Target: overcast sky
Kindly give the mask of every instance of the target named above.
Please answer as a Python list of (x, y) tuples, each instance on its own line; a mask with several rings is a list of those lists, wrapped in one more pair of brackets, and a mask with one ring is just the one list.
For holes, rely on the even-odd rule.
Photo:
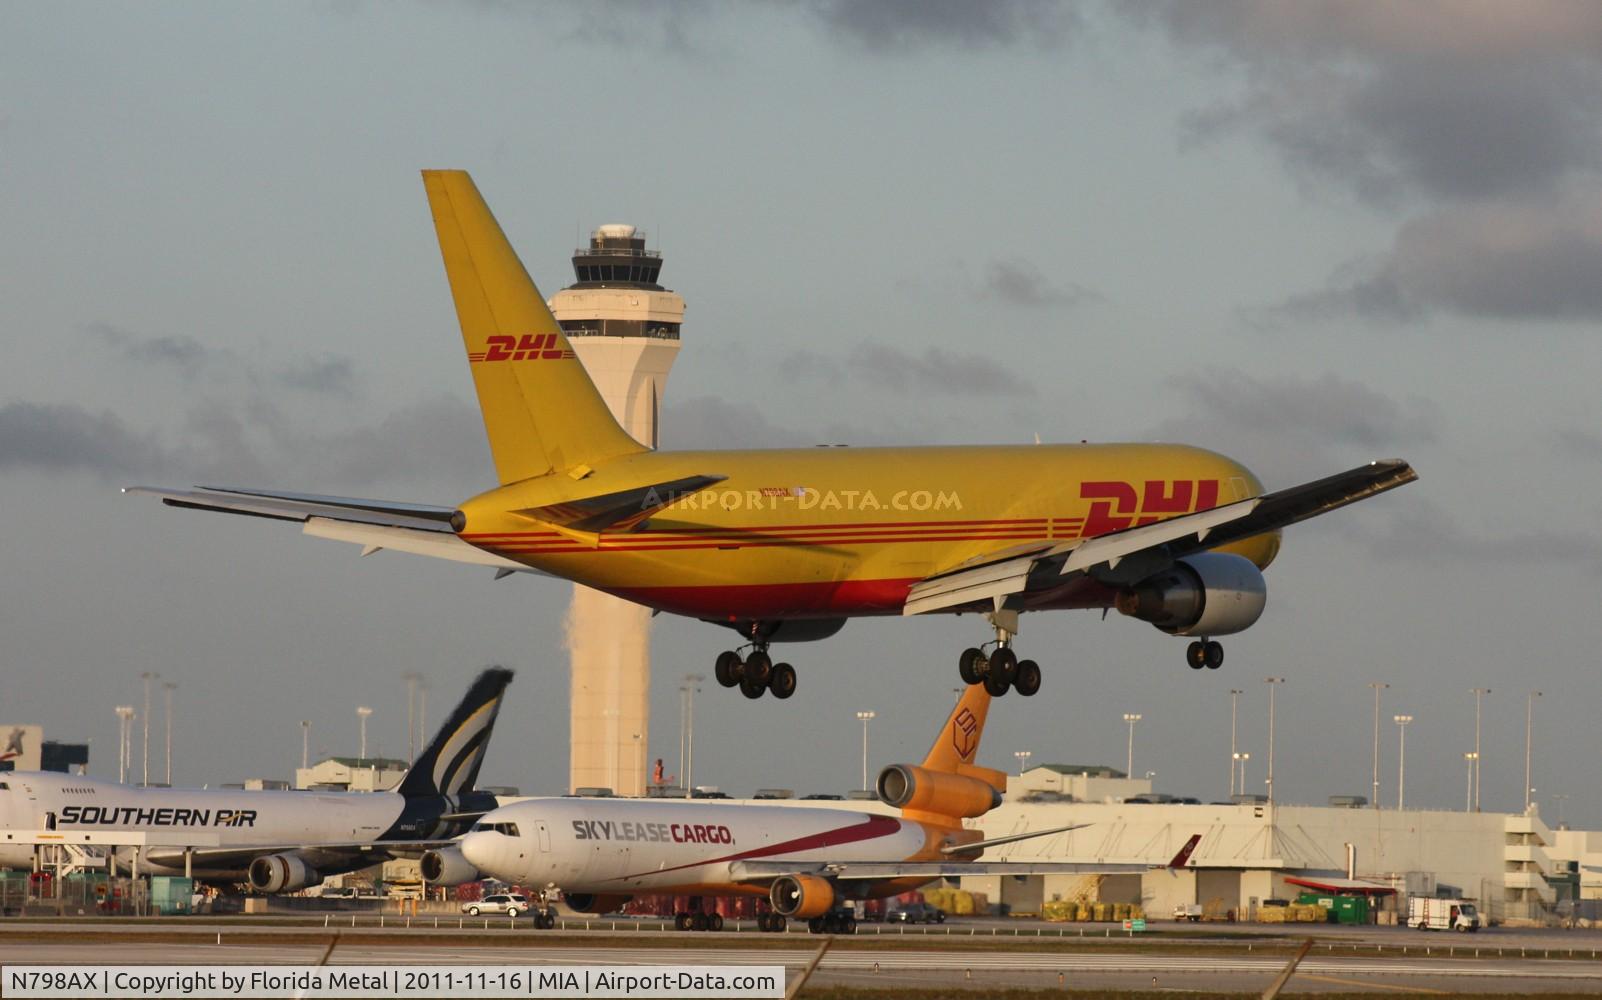
[[(281, 524), (175, 511), (117, 493), (127, 483), (261, 486), (451, 504), (495, 484), (418, 170), (468, 168), (546, 295), (572, 280), (568, 256), (596, 224), (627, 221), (645, 228), (689, 310), (662, 421), (665, 446), (1154, 440), (1200, 443), (1241, 459), (1273, 489), (1388, 456), (1409, 458), (1421, 482), (1288, 532), (1261, 623), (1228, 641), (1221, 672), (1186, 670), (1182, 642), (1118, 615), (1059, 613), (1026, 617), (1018, 647), (1046, 670), (1041, 694), (997, 703), (984, 760), (1125, 764), (1124, 712), (1140, 712), (1134, 764), (1164, 791), (1222, 799), (1228, 790), (1230, 688), (1242, 688), (1240, 739), (1262, 790), (1268, 674), (1287, 678), (1279, 696), (1276, 790), (1294, 802), (1371, 789), (1371, 681), (1385, 681), (1382, 796), (1396, 800), (1396, 712), (1409, 712), (1407, 802), (1462, 809), (1475, 687), (1485, 687), (1484, 805), (1521, 806), (1526, 692), (1537, 689), (1534, 784), (1545, 815), (1602, 823), (1602, 598), (1602, 6), (1592, 3), (1154, 3), (778, 2), (765, 3), (0, 5), (0, 722), (41, 722), (49, 738), (93, 741), (93, 774), (116, 777), (116, 704), (139, 704), (141, 670), (176, 680), (177, 783), (288, 776), (309, 718), (315, 752), (356, 752), (356, 704), (371, 704), (370, 751), (405, 754), (405, 672), (425, 674), (435, 722), (484, 663), (518, 670), (483, 777), (538, 793), (566, 788), (566, 585), (305, 538)], [(709, 682), (699, 700), (696, 780), (730, 789), (846, 790), (859, 780), (858, 709), (874, 709), (871, 755), (879, 763), (920, 757), (953, 695), (956, 651), (987, 637), (976, 618), (855, 621), (828, 643), (784, 648), (801, 673), (794, 699), (750, 702)], [(680, 678), (732, 644), (725, 630), (664, 615), (655, 621), (652, 754), (677, 765)]]

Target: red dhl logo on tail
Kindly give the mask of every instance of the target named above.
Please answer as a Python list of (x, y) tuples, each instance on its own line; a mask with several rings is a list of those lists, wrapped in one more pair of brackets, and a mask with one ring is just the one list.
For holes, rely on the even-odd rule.
[(952, 720), (952, 735), (953, 745), (960, 758), (966, 761), (971, 759), (977, 744), (976, 734), (978, 727), (977, 720), (971, 710), (965, 707)]
[(559, 346), (557, 335), (553, 333), (541, 334), (525, 334), (520, 337), (497, 335), (486, 338), (486, 351), (468, 353), (470, 363), (505, 361), (544, 360), (572, 359), (576, 356), (573, 351)]
[(1165, 516), (1182, 514), (1210, 509), (1218, 506), (1219, 480), (1179, 481), (1147, 480), (1139, 493), (1134, 484), (1111, 481), (1083, 482), (1081, 486), (1081, 499), (1093, 500), (1081, 533), (1088, 537), (1156, 522)]

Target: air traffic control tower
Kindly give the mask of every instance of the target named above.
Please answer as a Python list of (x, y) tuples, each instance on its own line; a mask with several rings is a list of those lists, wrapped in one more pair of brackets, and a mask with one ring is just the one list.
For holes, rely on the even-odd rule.
[[(678, 352), (685, 305), (681, 296), (657, 283), (663, 262), (660, 253), (645, 250), (645, 235), (630, 225), (601, 225), (572, 257), (577, 282), (556, 293), (548, 304), (584, 366), (625, 431), (650, 448), (657, 447), (659, 409), (667, 377)], [(642, 606), (576, 584), (566, 624), (570, 666), (570, 792), (583, 787), (605, 787), (625, 796), (643, 796), (647, 777), (650, 661), (649, 654), (650, 611)]]

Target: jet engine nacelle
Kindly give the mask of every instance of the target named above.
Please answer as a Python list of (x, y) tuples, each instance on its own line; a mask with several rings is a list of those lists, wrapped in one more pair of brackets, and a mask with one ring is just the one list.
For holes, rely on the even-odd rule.
[(295, 891), (322, 882), (322, 875), (294, 854), (273, 854), (259, 857), (252, 861), (248, 870), (248, 882), (254, 890), (264, 893), (275, 893)]
[(964, 817), (979, 817), (1001, 804), (1002, 794), (986, 781), (964, 775), (931, 770), (917, 765), (897, 764), (888, 766), (879, 773), (876, 786), (879, 799), (892, 807), (934, 812), (947, 816)]
[(565, 901), (570, 908), (578, 912), (598, 914), (613, 913), (618, 911), (632, 899), (632, 895), (614, 894), (601, 895), (586, 893), (579, 894), (568, 893), (563, 895)]
[(1214, 636), (1240, 632), (1257, 622), (1266, 605), (1266, 582), (1255, 564), (1245, 558), (1234, 554), (1207, 552), (1180, 558), (1173, 566), (1119, 593), (1114, 604), (1121, 613), (1148, 622), (1168, 634), (1186, 636)]
[(774, 881), (770, 889), (770, 901), (775, 911), (786, 917), (805, 919), (823, 916), (831, 910), (835, 903), (836, 895), (834, 888), (828, 880), (814, 875), (782, 875)]
[(481, 879), (481, 873), (463, 855), (459, 846), (452, 845), (446, 847), (425, 852), (420, 860), (420, 869), (424, 880), (430, 885), (455, 886)]

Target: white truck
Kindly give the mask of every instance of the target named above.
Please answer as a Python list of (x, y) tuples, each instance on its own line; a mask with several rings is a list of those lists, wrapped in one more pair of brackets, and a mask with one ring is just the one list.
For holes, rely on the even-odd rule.
[(1475, 932), (1481, 927), (1481, 920), (1474, 903), (1463, 899), (1443, 898), (1431, 898), (1414, 896), (1409, 899), (1409, 913), (1407, 925), (1422, 930), (1453, 930), (1459, 932)]
[(1173, 914), (1173, 920), (1178, 921), (1200, 922), (1204, 917), (1204, 907), (1199, 904), (1188, 904), (1182, 903), (1175, 906)]

